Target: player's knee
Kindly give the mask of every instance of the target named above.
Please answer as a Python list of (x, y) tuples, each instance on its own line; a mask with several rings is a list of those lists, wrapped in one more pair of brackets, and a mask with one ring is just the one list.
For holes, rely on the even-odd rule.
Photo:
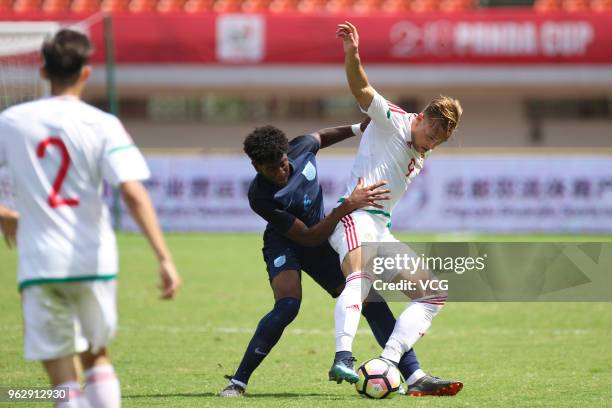
[(298, 315), (301, 303), (299, 299), (291, 297), (287, 297), (278, 300), (275, 305), (275, 309), (277, 309), (277, 315), (280, 321), (285, 325), (290, 324)]

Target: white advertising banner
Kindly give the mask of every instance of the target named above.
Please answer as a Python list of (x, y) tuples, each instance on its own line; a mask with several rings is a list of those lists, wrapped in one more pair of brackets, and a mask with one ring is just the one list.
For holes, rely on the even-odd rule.
[[(425, 163), (425, 167), (393, 212), (392, 230), (429, 231), (545, 232), (562, 233), (612, 232), (612, 158), (601, 157), (559, 156), (434, 156)], [(262, 231), (266, 223), (250, 209), (247, 198), (248, 186), (255, 174), (249, 160), (242, 156), (165, 157), (157, 156), (147, 158), (152, 174), (147, 186), (158, 212), (164, 229), (182, 231)], [(318, 155), (319, 179), (325, 194), (325, 204), (327, 213), (343, 193), (354, 157)], [(134, 223), (124, 214), (121, 224), (123, 228), (134, 229)]]

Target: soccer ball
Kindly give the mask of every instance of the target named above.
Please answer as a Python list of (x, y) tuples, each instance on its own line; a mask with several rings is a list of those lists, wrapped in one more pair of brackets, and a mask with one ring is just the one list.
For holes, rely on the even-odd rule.
[(359, 380), (355, 385), (358, 393), (367, 397), (375, 399), (391, 398), (395, 396), (403, 381), (400, 373), (397, 367), (390, 362), (379, 358), (375, 358), (367, 361), (360, 366), (357, 371), (359, 376)]

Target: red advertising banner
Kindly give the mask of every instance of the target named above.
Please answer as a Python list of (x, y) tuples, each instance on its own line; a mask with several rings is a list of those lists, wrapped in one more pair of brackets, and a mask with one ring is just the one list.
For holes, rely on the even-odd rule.
[[(310, 15), (294, 14), (271, 15), (259, 14), (140, 15), (122, 14), (113, 17), (117, 61), (121, 63), (142, 64), (176, 63), (250, 65), (257, 64), (341, 64), (343, 59), (341, 42), (335, 38), (335, 26), (347, 18), (359, 28), (361, 39), (361, 52), (363, 59), (369, 63), (398, 64), (524, 64), (612, 64), (612, 13), (537, 13), (530, 10), (510, 11), (506, 9), (449, 14)], [(18, 20), (79, 20), (73, 16), (20, 15)], [(101, 23), (91, 29), (98, 51), (104, 50)], [(3, 21), (15, 20), (15, 16), (0, 16)], [(100, 52), (96, 57), (100, 61), (103, 56)]]

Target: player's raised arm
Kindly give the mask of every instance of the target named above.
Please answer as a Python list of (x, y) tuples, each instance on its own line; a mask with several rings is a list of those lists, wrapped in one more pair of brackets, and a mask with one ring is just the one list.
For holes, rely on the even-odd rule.
[(0, 204), (0, 229), (3, 235), (6, 244), (8, 248), (16, 247), (16, 238), (19, 215), (16, 211), (11, 210), (11, 209)]
[(383, 182), (370, 186), (364, 186), (363, 179), (360, 178), (358, 183), (352, 193), (346, 200), (323, 219), (312, 227), (307, 226), (297, 217), (285, 235), (290, 239), (304, 246), (315, 246), (319, 245), (327, 239), (331, 235), (339, 221), (348, 214), (357, 209), (365, 207), (372, 207), (381, 208), (384, 207), (376, 201), (389, 200), (390, 190), (385, 189), (383, 190), (379, 189), (387, 183)]
[(319, 140), (320, 148), (324, 148), (340, 142), (354, 136), (361, 136), (365, 130), (370, 121), (369, 116), (361, 122), (353, 125), (328, 128), (322, 129), (312, 134), (316, 138)]
[(343, 44), (345, 56), (345, 67), (348, 83), (351, 91), (360, 106), (364, 111), (368, 110), (376, 92), (369, 82), (360, 60), (359, 51), (359, 35), (356, 27), (348, 21), (337, 26), (336, 37), (343, 39)]

